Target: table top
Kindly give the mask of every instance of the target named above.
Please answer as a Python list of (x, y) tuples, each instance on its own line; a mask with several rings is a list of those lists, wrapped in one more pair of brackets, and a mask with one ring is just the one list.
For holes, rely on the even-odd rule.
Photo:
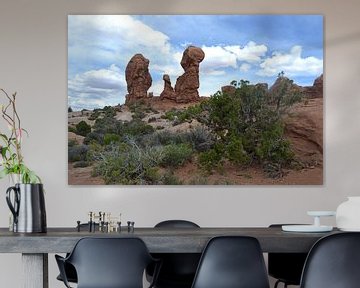
[(150, 252), (155, 253), (201, 253), (204, 247), (210, 238), (217, 236), (228, 235), (252, 236), (258, 239), (262, 248), (263, 252), (292, 252), (296, 253), (303, 252), (308, 252), (314, 243), (323, 236), (340, 232), (336, 229), (331, 232), (325, 233), (305, 233), (283, 232), (280, 227), (264, 228), (256, 228), (231, 227), (227, 228), (135, 228), (133, 232), (128, 232), (126, 228), (119, 232), (104, 233), (99, 231), (95, 232), (84, 231), (78, 232), (76, 228), (48, 228), (48, 233), (29, 233), (25, 234), (9, 232), (7, 228), (0, 228), (0, 253), (61, 253), (70, 252), (79, 239), (85, 237), (139, 237), (145, 242)]

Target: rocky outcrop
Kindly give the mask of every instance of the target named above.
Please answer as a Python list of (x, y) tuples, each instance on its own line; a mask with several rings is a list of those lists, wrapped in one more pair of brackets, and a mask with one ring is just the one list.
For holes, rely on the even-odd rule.
[(176, 95), (173, 87), (172, 87), (170, 78), (168, 74), (164, 74), (163, 76), (164, 84), (164, 88), (161, 94), (160, 93), (160, 98), (161, 100), (166, 99), (172, 100), (176, 101)]
[(205, 56), (204, 52), (201, 48), (193, 46), (189, 46), (184, 52), (181, 62), (181, 65), (185, 71), (184, 74), (177, 78), (175, 88), (176, 98), (176, 102), (181, 103), (187, 103), (192, 102), (199, 101), (200, 97), (199, 96), (198, 89), (200, 85), (199, 78), (199, 65), (203, 60)]
[(221, 88), (221, 92), (224, 94), (231, 95), (231, 96), (235, 95), (236, 89), (237, 88), (231, 85), (225, 85), (227, 86), (222, 86)]
[(279, 76), (281, 77), (278, 77), (274, 84), (270, 87), (269, 92), (271, 94), (276, 94), (283, 93), (283, 91), (284, 89), (286, 93), (295, 92), (301, 92), (302, 90), (302, 88), (293, 82), (294, 81), (289, 79), (289, 78), (283, 76)]
[(285, 135), (291, 142), (293, 151), (294, 151), (296, 158), (300, 159), (306, 166), (313, 166), (322, 165), (323, 159), (323, 99), (319, 98), (315, 99), (311, 99), (306, 103), (299, 103), (292, 108), (284, 120), (285, 124)]
[(126, 95), (126, 105), (139, 100), (148, 98), (147, 90), (151, 87), (152, 82), (152, 78), (149, 72), (149, 60), (145, 58), (142, 54), (135, 54), (130, 60), (126, 67), (125, 73), (127, 85), (128, 95)]
[(311, 99), (318, 98), (323, 98), (323, 74), (322, 74), (317, 78), (316, 78), (313, 84), (313, 86), (304, 87), (304, 92), (307, 97)]

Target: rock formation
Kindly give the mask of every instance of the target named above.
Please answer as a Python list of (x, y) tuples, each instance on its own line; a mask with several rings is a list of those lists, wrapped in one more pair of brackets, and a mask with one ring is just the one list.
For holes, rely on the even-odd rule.
[(313, 84), (313, 86), (305, 87), (304, 88), (304, 92), (307, 96), (307, 97), (312, 99), (315, 98), (323, 98), (323, 74), (322, 74), (317, 78), (316, 78)]
[(184, 52), (181, 62), (181, 65), (185, 71), (184, 74), (177, 78), (175, 88), (176, 98), (176, 102), (181, 103), (187, 103), (197, 101), (200, 99), (198, 91), (200, 85), (199, 80), (199, 64), (204, 60), (205, 54), (201, 48), (193, 46), (189, 46)]
[(164, 88), (161, 94), (160, 93), (160, 98), (161, 100), (165, 99), (174, 100), (176, 101), (176, 95), (174, 89), (171, 84), (170, 78), (168, 74), (164, 74), (163, 76), (164, 84)]
[(236, 89), (236, 87), (231, 85), (225, 85), (227, 86), (222, 86), (221, 88), (221, 92), (224, 94), (231, 95), (231, 96), (235, 95)]
[(152, 79), (148, 69), (149, 65), (149, 60), (145, 58), (142, 54), (135, 54), (130, 60), (126, 68), (125, 73), (127, 85), (128, 95), (126, 95), (126, 104), (128, 104), (138, 100), (148, 98), (147, 90), (151, 87)]
[(285, 126), (285, 137), (290, 140), (295, 156), (308, 166), (316, 166), (317, 164), (322, 165), (323, 159), (323, 98), (315, 98), (309, 100), (308, 104), (300, 103), (292, 108), (291, 107), (290, 113), (284, 118)]

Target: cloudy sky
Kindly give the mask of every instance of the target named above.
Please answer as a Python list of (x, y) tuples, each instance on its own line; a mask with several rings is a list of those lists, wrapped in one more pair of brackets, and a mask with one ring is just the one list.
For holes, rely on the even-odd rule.
[(144, 16), (124, 15), (68, 15), (68, 103), (74, 110), (100, 108), (109, 105), (123, 104), (127, 93), (125, 77), (125, 69), (128, 62), (134, 54), (141, 53), (150, 60), (149, 68), (153, 81), (152, 87), (148, 90), (158, 96), (163, 88), (162, 74), (169, 74), (174, 87), (177, 79), (184, 72), (180, 64), (183, 52), (189, 44), (201, 47), (205, 53), (205, 59), (200, 65), (200, 87), (199, 92), (201, 96), (210, 96), (233, 80), (247, 79), (252, 83), (265, 82), (272, 86), (279, 72), (284, 71), (286, 76), (292, 79), (299, 85), (312, 85), (314, 79), (323, 72), (323, 17), (319, 15), (148, 15)]

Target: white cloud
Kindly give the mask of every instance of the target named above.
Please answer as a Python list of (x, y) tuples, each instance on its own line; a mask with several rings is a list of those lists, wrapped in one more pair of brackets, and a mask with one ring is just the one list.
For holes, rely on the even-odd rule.
[(241, 68), (239, 68), (241, 72), (247, 72), (251, 69), (251, 65), (247, 63), (243, 63), (240, 67)]
[(205, 75), (221, 75), (225, 74), (224, 68), (228, 68), (230, 67), (236, 69), (237, 65), (236, 56), (231, 52), (226, 50), (220, 46), (201, 46), (205, 54), (205, 57), (203, 61), (200, 65), (201, 74), (202, 73)]
[(261, 57), (265, 56), (268, 49), (267, 46), (263, 45), (257, 45), (254, 41), (250, 41), (243, 47), (242, 47), (238, 45), (225, 46), (224, 49), (236, 55), (236, 59), (239, 61), (249, 62), (250, 63), (259, 62), (261, 61)]
[(302, 46), (293, 46), (289, 52), (289, 53), (274, 52), (271, 57), (264, 60), (260, 65), (260, 69), (257, 73), (257, 75), (264, 76), (276, 76), (279, 72), (284, 71), (286, 75), (294, 77), (295, 76), (316, 76), (322, 73), (323, 67), (323, 60), (315, 57), (308, 57), (302, 58)]
[[(96, 45), (103, 46), (107, 46), (107, 44), (121, 41), (121, 47), (131, 48), (140, 46), (151, 47), (162, 53), (169, 53), (170, 49), (169, 39), (168, 36), (161, 32), (155, 30), (129, 15), (77, 15), (68, 17), (71, 21), (71, 25), (72, 31), (68, 32), (74, 33), (74, 37), (80, 38), (82, 44)], [(105, 38), (109, 42), (95, 41)], [(84, 33), (84, 28), (89, 33)], [(100, 35), (105, 36), (105, 37), (98, 36)]]
[(69, 78), (68, 83), (69, 104), (74, 110), (85, 108), (90, 109), (97, 108), (101, 108), (108, 105), (115, 105), (119, 103), (123, 103), (126, 92), (126, 82), (124, 77), (124, 73), (120, 68), (113, 64), (106, 69), (92, 70), (87, 71), (81, 74), (77, 74), (74, 78)]

